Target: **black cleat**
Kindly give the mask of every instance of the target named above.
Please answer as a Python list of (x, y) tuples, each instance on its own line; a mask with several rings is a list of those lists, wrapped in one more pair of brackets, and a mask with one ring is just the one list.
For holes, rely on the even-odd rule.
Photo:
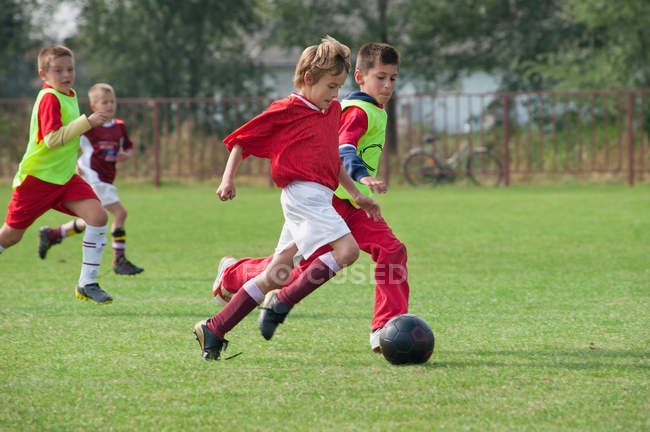
[(143, 272), (144, 269), (136, 266), (123, 256), (120, 256), (115, 263), (113, 267), (115, 273), (123, 275), (134, 275)]
[(84, 286), (77, 285), (76, 290), (76, 297), (80, 300), (85, 300), (83, 301), (91, 300), (98, 304), (108, 304), (112, 303), (113, 299), (110, 295), (101, 289), (98, 283), (92, 283)]
[(271, 339), (277, 326), (284, 321), (291, 308), (286, 304), (279, 300), (278, 295), (279, 290), (270, 291), (266, 297), (260, 312), (258, 323), (262, 336), (267, 340)]
[(226, 339), (219, 339), (217, 335), (212, 332), (207, 326), (208, 319), (199, 322), (195, 325), (193, 331), (202, 351), (202, 356), (204, 360), (218, 360), (220, 357), (221, 351), (226, 349), (228, 342)]
[(38, 254), (41, 259), (45, 259), (47, 252), (51, 246), (61, 243), (61, 239), (54, 241), (50, 241), (48, 234), (49, 227), (44, 226), (39, 229), (39, 235)]

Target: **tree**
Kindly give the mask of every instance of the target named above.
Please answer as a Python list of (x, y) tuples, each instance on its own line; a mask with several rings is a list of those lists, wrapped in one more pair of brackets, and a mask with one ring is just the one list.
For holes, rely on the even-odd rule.
[(650, 2), (642, 0), (610, 1), (604, 0), (565, 0), (559, 14), (578, 31), (573, 32), (573, 37), (561, 39), (553, 51), (547, 52), (540, 56), (534, 67), (537, 72), (552, 79), (561, 88), (583, 89), (596, 88), (619, 88), (650, 87), (650, 54), (648, 50), (650, 43), (650, 34), (648, 27), (650, 20)]
[(0, 56), (4, 59), (3, 64), (0, 68), (0, 82), (4, 83), (0, 88), (0, 97), (17, 97), (32, 93), (32, 80), (37, 77), (36, 72), (36, 58), (40, 43), (33, 35), (33, 31), (30, 20), (30, 12), (35, 6), (34, 1), (16, 0), (0, 0)]
[(229, 96), (242, 96), (259, 93), (262, 87), (261, 70), (246, 57), (245, 33), (253, 31), (258, 23), (256, 12), (257, 0), (199, 0), (178, 2), (174, 0), (83, 0), (78, 34), (67, 43), (77, 52), (85, 73), (83, 75), (86, 86), (95, 81), (107, 81), (112, 83), (122, 95), (150, 97), (210, 97), (217, 93)]

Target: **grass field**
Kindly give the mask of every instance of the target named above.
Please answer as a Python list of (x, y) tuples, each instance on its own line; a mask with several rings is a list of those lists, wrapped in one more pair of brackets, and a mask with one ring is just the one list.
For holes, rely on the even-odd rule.
[[(137, 277), (114, 276), (110, 267), (111, 251), (107, 246), (99, 281), (116, 301), (105, 307), (75, 300), (73, 289), (80, 269), (81, 237), (72, 238), (51, 249), (45, 262), (36, 257), (37, 226), (67, 221), (63, 214), (48, 212), (27, 232), (22, 242), (0, 255), (0, 430), (199, 430), (304, 431), (555, 430), (650, 431), (650, 186), (554, 186), (489, 189), (455, 187), (423, 190), (397, 189), (380, 198), (384, 215), (408, 248), (412, 312), (428, 320), (436, 336), (435, 353), (426, 365), (395, 367), (370, 351), (367, 339), (374, 295), (370, 259), (366, 254), (352, 267), (298, 305), (270, 342), (258, 335), (256, 311), (229, 334), (229, 353), (244, 352), (230, 361), (204, 362), (191, 332), (194, 323), (218, 311), (209, 292), (220, 256), (266, 255), (275, 247), (282, 221), (278, 190), (240, 187), (237, 200), (223, 204), (214, 197), (215, 185), (150, 187), (124, 184), (119, 191), (127, 210), (128, 256), (146, 271)], [(3, 184), (0, 204), (5, 208), (11, 188)]]

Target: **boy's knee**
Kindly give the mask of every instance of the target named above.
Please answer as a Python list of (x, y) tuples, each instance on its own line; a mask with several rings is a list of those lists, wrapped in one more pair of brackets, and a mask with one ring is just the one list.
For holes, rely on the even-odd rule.
[(103, 226), (107, 224), (108, 222), (108, 216), (106, 211), (102, 209), (101, 211), (96, 213), (97, 214), (92, 216), (94, 217), (92, 218), (95, 223), (89, 223), (91, 221), (85, 221), (88, 223), (91, 225), (96, 226)]
[(18, 243), (22, 238), (25, 230), (17, 230), (10, 228), (6, 225), (0, 229), (0, 246), (6, 249)]
[(342, 267), (348, 266), (352, 264), (360, 257), (360, 251), (359, 246), (355, 243), (348, 246), (342, 250), (339, 256), (338, 264)]

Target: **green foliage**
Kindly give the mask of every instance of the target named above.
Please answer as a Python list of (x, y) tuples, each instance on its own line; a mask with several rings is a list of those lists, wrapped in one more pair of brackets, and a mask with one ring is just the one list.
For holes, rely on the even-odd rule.
[[(366, 256), (299, 304), (269, 342), (260, 338), (255, 311), (230, 333), (229, 353), (244, 352), (232, 361), (204, 362), (191, 332), (194, 323), (219, 311), (210, 294), (219, 258), (225, 254), (260, 256), (272, 252), (282, 224), (278, 190), (239, 187), (237, 200), (221, 204), (214, 195), (215, 185), (181, 186), (118, 185), (123, 203), (129, 211), (127, 254), (146, 271), (135, 277), (116, 276), (109, 268), (110, 246), (106, 250), (99, 281), (115, 298), (113, 305), (101, 306), (75, 300), (73, 288), (79, 273), (81, 237), (76, 235), (51, 249), (45, 262), (36, 258), (37, 226), (61, 224), (68, 217), (50, 211), (25, 233), (24, 241), (0, 254), (0, 430), (250, 430), (297, 431), (320, 430), (354, 431), (507, 430), (647, 430), (650, 426), (647, 414), (650, 281), (647, 253), (650, 236), (648, 185), (599, 187), (395, 189), (380, 197), (383, 213), (409, 252), (410, 310), (428, 320), (437, 338), (433, 358), (423, 366), (395, 367), (369, 350), (368, 335), (374, 297), (371, 260)], [(10, 200), (10, 187), (4, 184), (1, 205)]]
[(650, 44), (650, 34), (647, 29), (650, 18), (650, 3), (644, 0), (629, 0), (621, 2), (615, 2), (604, 0), (565, 0), (561, 9), (561, 16), (563, 20), (580, 28), (580, 32), (562, 40), (553, 51), (542, 56), (536, 66), (536, 70), (557, 82), (559, 88), (581, 89), (586, 88), (621, 88), (650, 87), (650, 55), (647, 48)]
[(242, 35), (255, 29), (259, 24), (255, 10), (258, 2), (254, 0), (202, 0), (182, 2), (170, 0), (119, 1), (107, 0), (83, 0), (78, 34), (68, 42), (78, 52), (86, 70), (84, 76), (86, 86), (98, 81), (110, 82), (119, 90), (119, 94), (131, 97), (211, 97), (218, 93), (225, 96), (242, 96), (259, 93), (262, 86), (259, 71), (246, 54), (245, 40)]
[(29, 80), (23, 79), (25, 77), (37, 78), (36, 69), (36, 58), (39, 42), (32, 37), (33, 29), (30, 16), (36, 5), (36, 0), (0, 0), (0, 56), (3, 60), (0, 69), (0, 97), (19, 97), (29, 90), (31, 86)]

